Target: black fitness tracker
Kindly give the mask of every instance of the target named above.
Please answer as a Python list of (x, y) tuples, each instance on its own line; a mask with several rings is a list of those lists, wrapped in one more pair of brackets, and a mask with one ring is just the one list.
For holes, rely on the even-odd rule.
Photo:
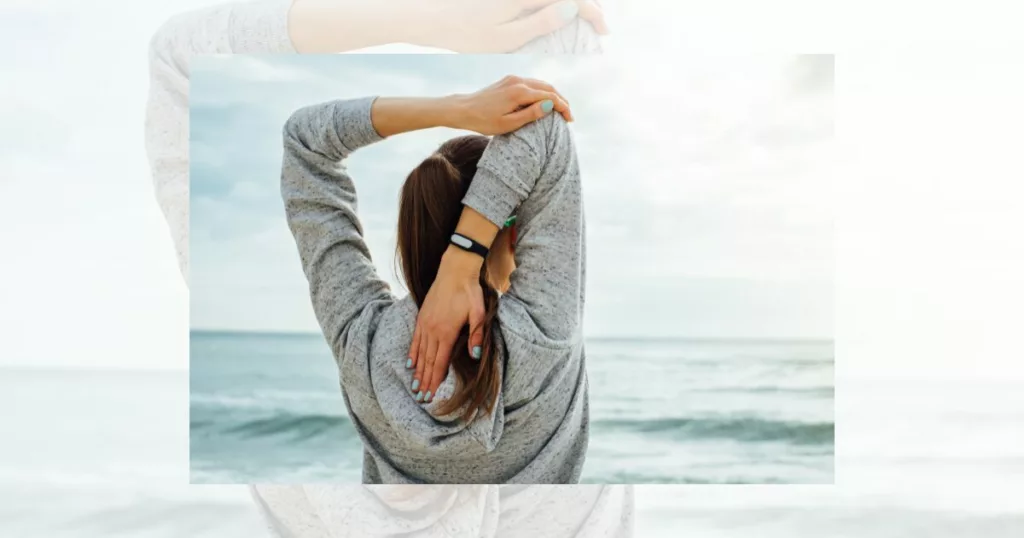
[(479, 255), (485, 259), (489, 251), (488, 248), (470, 238), (458, 233), (454, 233), (450, 239), (450, 243), (462, 249)]

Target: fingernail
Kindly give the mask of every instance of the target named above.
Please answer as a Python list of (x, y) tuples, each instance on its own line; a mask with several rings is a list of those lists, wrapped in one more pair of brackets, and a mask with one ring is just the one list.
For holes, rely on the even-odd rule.
[(421, 391), (417, 393), (416, 397), (416, 401), (418, 402), (422, 401), (423, 397), (423, 392)]
[(552, 100), (544, 100), (541, 104), (542, 111), (546, 114), (550, 112), (553, 108), (554, 105)]
[(473, 346), (471, 354), (474, 359), (480, 359), (482, 352), (481, 346)]
[(409, 358), (406, 363), (406, 368), (412, 368), (413, 362), (414, 361), (410, 358)]
[(411, 389), (414, 391), (418, 389), (420, 384), (420, 382), (418, 379), (414, 379)]
[(562, 19), (567, 21), (573, 19), (578, 15), (579, 9), (575, 1), (567, 1), (560, 3), (557, 9), (559, 15)]
[(432, 398), (431, 393), (431, 391), (427, 391), (425, 398), (425, 401), (429, 403), (430, 402)]

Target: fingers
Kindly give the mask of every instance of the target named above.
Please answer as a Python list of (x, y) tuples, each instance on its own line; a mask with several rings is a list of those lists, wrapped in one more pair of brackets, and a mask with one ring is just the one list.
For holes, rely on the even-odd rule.
[[(531, 122), (538, 120), (542, 118), (553, 109), (553, 102), (549, 100), (544, 100), (531, 105), (518, 111), (503, 116), (502, 121), (505, 132), (509, 132), (515, 130)], [(545, 110), (546, 105), (552, 109)]]
[(526, 78), (510, 75), (502, 79), (501, 83), (507, 87), (512, 93), (512, 97), (518, 105), (527, 105), (545, 99), (551, 99), (555, 104), (555, 109), (568, 121), (574, 120), (568, 100), (556, 89), (550, 84), (544, 81), (532, 78)]
[(419, 342), (421, 331), (419, 323), (417, 323), (413, 333), (409, 355), (406, 362), (405, 367), (410, 369), (416, 367), (417, 363), (419, 346)]
[(503, 18), (503, 22), (511, 21), (524, 15), (549, 6), (563, 0), (501, 0), (500, 2), (496, 2), (494, 6), (499, 8), (498, 14)]
[(439, 347), (439, 341), (435, 338), (430, 338), (427, 343), (426, 365), (424, 369), (423, 376), (418, 379), (420, 383), (418, 387), (413, 390), (416, 392), (415, 397), (417, 402), (426, 402), (426, 394), (428, 390), (427, 386), (431, 380), (436, 366), (436, 359)]
[(436, 394), (437, 389), (446, 376), (452, 347), (452, 343), (445, 342), (441, 342), (437, 350), (437, 354), (432, 364), (432, 371), (427, 371), (429, 382), (427, 386), (427, 390), (424, 394), (424, 402), (427, 403), (431, 402)]
[(530, 78), (522, 78), (519, 79), (521, 83), (531, 88), (555, 93), (564, 101), (568, 104), (568, 100), (555, 88), (550, 84), (541, 80)]
[(556, 92), (527, 88), (519, 93), (518, 104), (522, 105), (531, 104), (550, 99), (553, 103), (553, 109), (558, 112), (568, 121), (574, 121), (568, 103)]
[(480, 360), (482, 355), (484, 310), (482, 308), (478, 310), (474, 309), (470, 315), (470, 334), (468, 340), (468, 350), (472, 359)]
[(579, 15), (580, 9), (578, 4), (573, 0), (562, 0), (562, 1), (551, 4), (529, 15), (504, 24), (497, 27), (495, 37), (509, 49), (519, 48), (535, 38), (551, 33), (567, 25)]
[(598, 34), (605, 35), (609, 34), (610, 32), (605, 19), (603, 10), (597, 2), (593, 1), (579, 2), (579, 17), (593, 25), (595, 30)]
[(416, 367), (416, 371), (410, 388), (414, 396), (420, 391), (423, 379), (425, 379), (425, 374), (427, 367), (429, 352), (428, 338), (425, 331), (421, 331), (419, 346), (419, 352)]
[(560, 2), (562, 0), (507, 0), (509, 4), (513, 5), (521, 11), (527, 11), (540, 9), (551, 5), (552, 4)]

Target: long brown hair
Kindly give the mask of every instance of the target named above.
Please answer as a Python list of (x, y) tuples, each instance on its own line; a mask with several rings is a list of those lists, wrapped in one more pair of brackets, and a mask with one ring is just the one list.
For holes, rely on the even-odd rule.
[[(397, 236), (397, 255), (407, 288), (419, 308), (422, 304), (437, 275), (442, 256), (461, 216), (463, 199), (477, 170), (477, 164), (489, 141), (486, 136), (468, 135), (449, 140), (410, 173), (401, 190)], [(501, 380), (498, 369), (500, 364), (496, 318), (499, 295), (488, 281), (487, 263), (483, 263), (480, 277), (485, 310), (481, 359), (472, 359), (468, 350), (469, 330), (463, 326), (452, 352), (450, 362), (457, 377), (455, 393), (438, 407), (439, 414), (449, 414), (465, 406), (460, 419), (469, 420), (477, 409), (491, 413), (495, 405)]]

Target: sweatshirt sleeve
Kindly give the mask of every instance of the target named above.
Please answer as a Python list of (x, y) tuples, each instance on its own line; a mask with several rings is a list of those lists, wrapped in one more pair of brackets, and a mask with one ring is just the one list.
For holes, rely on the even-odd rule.
[(204, 54), (294, 53), (287, 30), (287, 19), (292, 0), (253, 0), (224, 4), (191, 11), (174, 16), (163, 23), (149, 41), (149, 84), (145, 122), (145, 144), (157, 201), (168, 223), (177, 254), (180, 270), (187, 283), (189, 271), (188, 240), (189, 223), (188, 98), (191, 61), (196, 56)]
[(516, 270), (512, 273), (510, 290), (506, 295), (521, 303), (534, 323), (547, 338), (561, 342), (578, 338), (581, 334), (584, 296), (585, 236), (581, 180), (573, 138), (566, 122), (560, 115), (553, 113), (514, 132), (493, 138), (480, 160), (477, 173), (463, 202), (499, 226), (512, 214), (517, 216), (518, 238), (515, 247)]
[(284, 147), (281, 186), (287, 221), (296, 243), (304, 272), (308, 281), (314, 312), (336, 357), (342, 358), (346, 342), (346, 330), (371, 302), (393, 300), (388, 284), (378, 276), (363, 238), (363, 229), (356, 213), (357, 203), (355, 185), (346, 170), (345, 160), (353, 151), (382, 139), (373, 127), (370, 114), (374, 98), (333, 101), (300, 109), (292, 114), (283, 130)]

